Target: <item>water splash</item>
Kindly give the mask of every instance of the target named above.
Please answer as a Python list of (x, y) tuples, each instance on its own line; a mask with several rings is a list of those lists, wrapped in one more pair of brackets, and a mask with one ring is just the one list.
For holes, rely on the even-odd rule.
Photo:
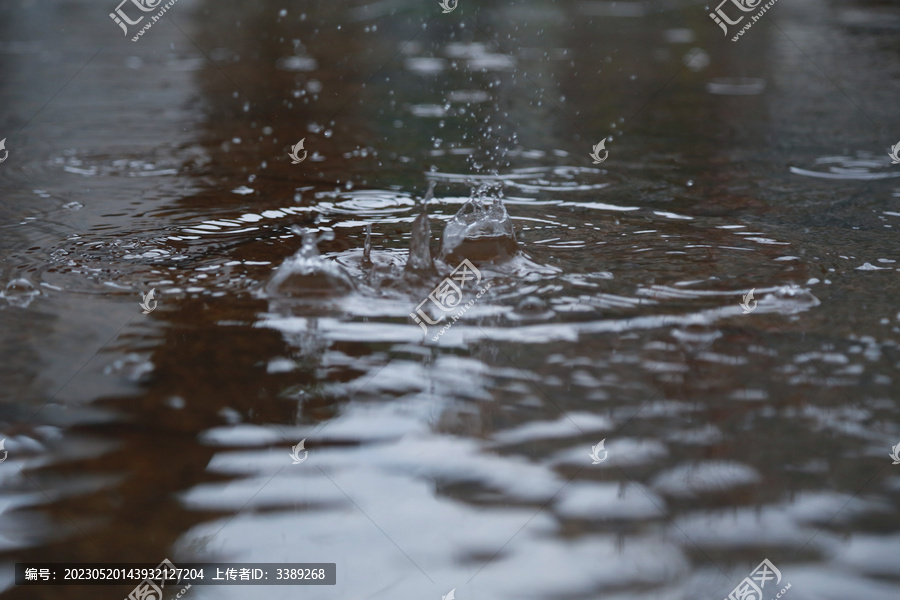
[[(445, 263), (454, 264), (465, 258), (478, 262), (502, 262), (515, 256), (519, 250), (513, 225), (502, 201), (502, 185), (486, 183), (479, 186), (470, 199), (446, 225), (443, 235), (440, 257)], [(491, 198), (491, 204), (488, 209), (484, 203), (487, 198)]]
[(372, 241), (371, 239), (372, 226), (370, 222), (366, 227), (366, 238), (365, 236), (363, 255), (362, 262), (362, 266), (370, 269), (373, 265), (371, 258)]
[(427, 210), (428, 202), (433, 199), (433, 194), (436, 182), (431, 181), (422, 203), (422, 210), (420, 214), (414, 221), (412, 226), (411, 237), (408, 259), (404, 271), (408, 274), (424, 275), (436, 273), (430, 249), (430, 228)]
[(295, 234), (302, 235), (302, 245), (299, 251), (279, 266), (265, 288), (270, 294), (293, 297), (326, 296), (352, 291), (355, 287), (351, 277), (335, 262), (327, 261), (320, 256), (317, 245), (321, 241), (334, 239), (334, 233), (329, 230), (316, 237), (315, 231), (294, 226), (292, 230)]

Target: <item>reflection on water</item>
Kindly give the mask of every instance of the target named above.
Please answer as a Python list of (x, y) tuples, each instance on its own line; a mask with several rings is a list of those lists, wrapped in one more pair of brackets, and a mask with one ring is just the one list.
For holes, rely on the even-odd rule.
[[(890, 600), (900, 596), (900, 477), (887, 454), (898, 441), (898, 285), (896, 168), (885, 154), (898, 91), (897, 62), (878, 7), (833, 15), (820, 1), (764, 18), (738, 45), (724, 40), (702, 7), (629, 2), (465, 4), (445, 16), (437, 6), (390, 0), (344, 5), (182, 1), (139, 43), (98, 47), (117, 30), (85, 3), (2, 8), (0, 58), (11, 70), (0, 84), (10, 159), (0, 165), (0, 376), (5, 392), (0, 418), (8, 458), (0, 464), (0, 548), (4, 566), (27, 560), (336, 562), (339, 584), (300, 590), (309, 597), (477, 597), (653, 599), (723, 598), (766, 557), (792, 585), (787, 598)], [(489, 289), (442, 336), (426, 333), (409, 317), (463, 259), (471, 260)], [(0, 582), (9, 598), (56, 598), (59, 588), (16, 588), (0, 568)], [(246, 589), (194, 586), (196, 598), (246, 597)], [(603, 138), (610, 157), (595, 167), (588, 153)], [(138, 302), (153, 288), (159, 308), (144, 316)], [(292, 165), (289, 150), (303, 138), (309, 159)], [(97, 598), (98, 588), (69, 587), (66, 598)], [(298, 590), (253, 588), (268, 598), (294, 597)], [(79, 73), (19, 134), (17, 130), (74, 74)], [(591, 448), (603, 439), (608, 459), (592, 465)], [(309, 459), (292, 465), (291, 450), (302, 439)], [(846, 47), (880, 47), (877, 61)], [(740, 306), (752, 290), (752, 311)]]

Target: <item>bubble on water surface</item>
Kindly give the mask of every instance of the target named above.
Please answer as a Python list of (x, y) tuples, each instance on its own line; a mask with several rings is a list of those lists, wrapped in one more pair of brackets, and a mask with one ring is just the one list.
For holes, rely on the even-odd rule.
[(24, 278), (18, 278), (9, 282), (4, 290), (0, 292), (0, 297), (4, 298), (12, 306), (22, 308), (27, 308), (30, 304), (41, 292), (28, 280)]

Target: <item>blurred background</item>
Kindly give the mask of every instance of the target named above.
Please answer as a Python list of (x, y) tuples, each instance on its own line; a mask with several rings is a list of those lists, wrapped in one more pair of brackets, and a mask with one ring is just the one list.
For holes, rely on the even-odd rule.
[[(5, 0), (0, 7), (0, 135), (9, 154), (0, 168), (0, 425), (8, 456), (0, 465), (0, 585), (4, 598), (124, 598), (133, 587), (15, 587), (14, 562), (335, 562), (338, 585), (310, 587), (191, 587), (185, 598), (439, 598), (453, 589), (458, 600), (499, 598), (673, 600), (725, 598), (765, 557), (779, 568), (789, 599), (900, 598), (900, 470), (888, 456), (900, 439), (898, 399), (900, 169), (887, 154), (900, 140), (900, 7), (894, 1), (780, 0), (734, 43), (709, 16), (716, 6), (684, 1), (462, 0), (447, 14), (433, 1), (179, 0), (134, 43), (110, 17), (118, 0)], [(402, 267), (424, 193), (432, 181), (431, 248), (437, 254), (444, 226), (481, 183), (500, 189), (518, 241), (518, 257), (483, 267), (491, 288), (438, 342), (431, 342), (408, 316), (441, 279), (376, 278), (361, 261), (368, 226), (375, 263)], [(293, 225), (335, 234), (318, 245), (321, 259), (353, 280), (352, 291), (275, 298), (266, 283), (302, 243)], [(303, 438), (309, 459), (292, 465), (291, 448)], [(302, 139), (309, 157), (294, 165), (287, 153)], [(609, 459), (592, 465), (590, 449), (603, 439)], [(604, 139), (608, 159), (595, 165), (588, 153)], [(145, 315), (138, 303), (153, 288), (158, 307)], [(758, 305), (748, 314), (739, 305), (751, 289)]]

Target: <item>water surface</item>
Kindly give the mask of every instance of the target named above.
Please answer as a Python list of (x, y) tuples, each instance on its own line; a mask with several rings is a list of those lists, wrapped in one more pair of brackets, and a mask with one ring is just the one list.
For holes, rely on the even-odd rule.
[[(900, 477), (887, 454), (900, 440), (897, 395), (900, 183), (886, 150), (900, 140), (898, 10), (885, 4), (779, 3), (735, 43), (724, 37), (702, 4), (588, 1), (460, 4), (446, 15), (435, 2), (288, 3), (181, 0), (135, 44), (123, 37), (103, 6), (80, 1), (16, 4), (0, 7), (1, 126), (10, 158), (0, 165), (0, 325), (0, 430), (10, 455), (0, 466), (0, 548), (9, 598), (125, 597), (129, 587), (15, 588), (8, 567), (19, 561), (161, 562), (335, 562), (339, 579), (335, 587), (190, 588), (191, 598), (389, 598), (493, 598), (720, 599), (767, 557), (792, 586), (785, 598), (890, 600), (900, 596)], [(489, 289), (436, 342), (408, 317), (456, 263), (417, 278), (403, 277), (414, 226), (430, 183), (430, 249), (438, 257), (444, 226), (482, 184), (501, 192), (517, 238), (516, 258), (478, 266)], [(275, 297), (267, 284), (302, 246), (297, 227), (334, 235), (317, 243), (320, 259), (346, 275), (353, 289)], [(609, 158), (595, 165), (588, 153), (604, 137)], [(302, 138), (308, 157), (293, 165), (287, 153)], [(303, 438), (309, 458), (293, 465), (289, 452)], [(609, 458), (595, 466), (588, 454), (603, 439)], [(159, 305), (144, 315), (138, 302), (152, 288)], [(757, 307), (747, 314), (739, 304), (752, 289)], [(369, 227), (373, 270), (362, 257)]]

